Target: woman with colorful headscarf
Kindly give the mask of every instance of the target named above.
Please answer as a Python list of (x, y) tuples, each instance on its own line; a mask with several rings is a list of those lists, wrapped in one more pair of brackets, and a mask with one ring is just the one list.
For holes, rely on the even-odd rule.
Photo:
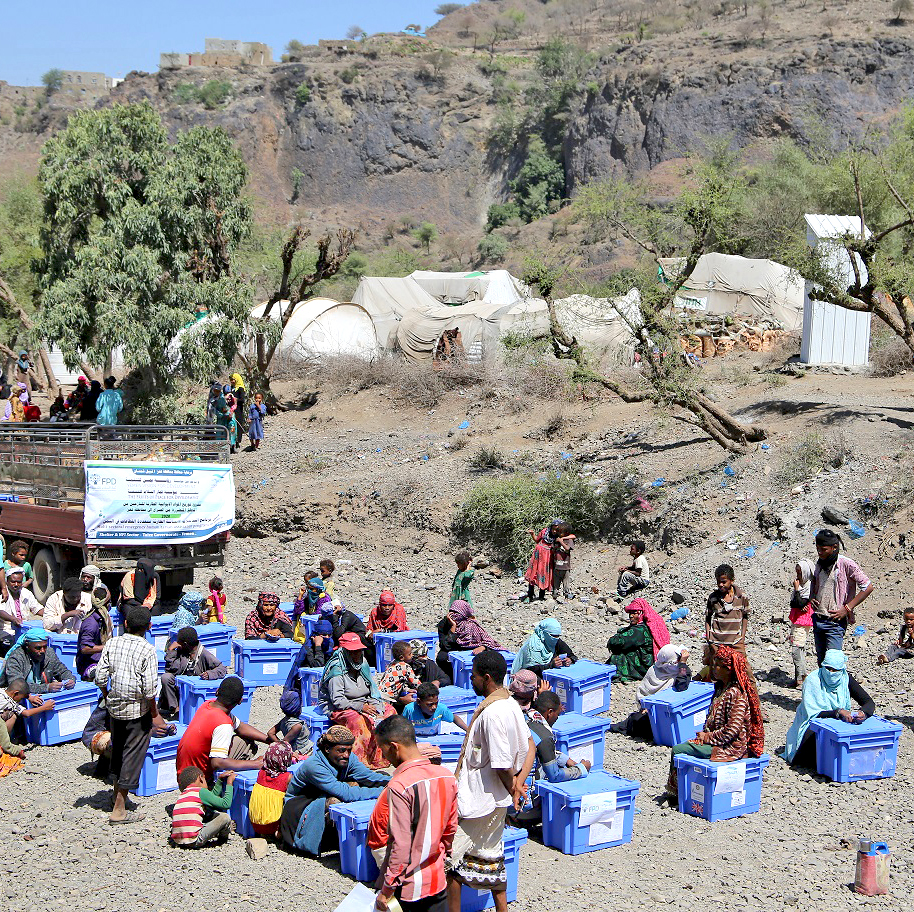
[[(19, 396), (21, 389), (13, 390), (6, 403), (4, 415), (2, 421), (9, 422), (19, 423), (25, 421), (25, 407)], [(24, 385), (19, 384), (20, 387)]]
[(257, 607), (246, 617), (244, 639), (276, 639), (284, 637), (291, 637), (293, 629), (291, 619), (279, 608), (280, 600), (277, 594), (266, 590), (259, 593)]
[(759, 758), (764, 750), (764, 728), (761, 706), (753, 674), (744, 655), (728, 646), (720, 645), (715, 652), (712, 667), (712, 673), (717, 684), (714, 698), (709, 709), (704, 729), (692, 740), (673, 747), (667, 789), (671, 805), (678, 799), (678, 777), (674, 761), (677, 755), (686, 755), (723, 763), (732, 762), (750, 757)]
[(204, 595), (194, 590), (190, 590), (183, 593), (176, 610), (170, 631), (170, 639), (174, 638), (179, 630), (189, 626), (196, 626), (201, 623), (201, 613), (204, 608)]
[(243, 379), (239, 373), (233, 373), (230, 377), (230, 391), (234, 397), (236, 402), (236, 418), (243, 431), (246, 426), (246, 423), (248, 410), (246, 406), (247, 392)]
[(532, 633), (518, 651), (511, 669), (514, 674), (523, 669), (531, 670), (540, 678), (545, 669), (570, 665), (577, 661), (577, 657), (565, 641), (561, 639), (562, 629), (559, 621), (553, 618), (547, 618), (537, 624)]
[(220, 393), (218, 397), (213, 401), (212, 406), (215, 417), (215, 424), (226, 429), (231, 452), (234, 453), (238, 440), (238, 425), (228, 399), (224, 393)]
[(267, 748), (263, 758), (263, 764), (251, 791), (249, 802), (249, 816), (252, 827), (258, 836), (269, 838), (276, 837), (283, 808), (285, 792), (292, 775), (288, 768), (293, 764), (294, 753), (291, 745), (285, 741), (278, 741)]
[(409, 663), (414, 672), (422, 683), (431, 683), (441, 687), (451, 686), (452, 681), (450, 675), (443, 669), (428, 654), (428, 645), (426, 641), (417, 638), (409, 641), (409, 645), (412, 650), (412, 657)]
[(534, 550), (527, 568), (524, 578), (528, 585), (527, 595), (521, 598), (521, 602), (529, 602), (533, 601), (535, 589), (539, 589), (539, 600), (544, 600), (546, 592), (552, 589), (552, 580), (555, 538), (557, 529), (562, 523), (562, 519), (556, 519), (547, 527), (542, 529), (538, 533), (531, 529), (527, 531), (535, 542)]
[(401, 632), (409, 629), (404, 607), (397, 601), (393, 592), (385, 589), (380, 595), (378, 605), (371, 609), (367, 624), (367, 634), (370, 638), (376, 632)]
[(474, 652), (480, 652), (485, 649), (501, 650), (503, 647), (490, 635), (482, 627), (475, 618), (474, 610), (466, 601), (457, 600), (451, 604), (447, 615), (452, 621), (456, 644), (460, 650), (470, 650)]
[[(841, 650), (831, 649), (826, 651), (822, 664), (816, 672), (808, 677), (804, 683), (802, 697), (793, 722), (787, 733), (784, 759), (795, 766), (816, 768), (816, 737), (809, 729), (810, 722), (818, 718), (837, 718), (852, 724), (860, 724), (875, 713), (875, 704), (871, 697), (849, 673), (846, 668), (846, 656)], [(861, 707), (858, 711), (852, 711), (852, 699)]]
[(609, 663), (617, 666), (616, 679), (623, 683), (642, 680), (655, 660), (661, 648), (670, 643), (670, 637), (664, 621), (644, 598), (637, 598), (624, 608), (630, 618), (630, 623), (608, 640), (607, 647), (610, 653)]

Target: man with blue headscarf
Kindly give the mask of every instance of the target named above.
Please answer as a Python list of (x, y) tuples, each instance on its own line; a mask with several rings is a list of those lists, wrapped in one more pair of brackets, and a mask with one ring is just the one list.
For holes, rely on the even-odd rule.
[[(875, 707), (874, 701), (846, 669), (846, 656), (841, 650), (828, 649), (817, 673), (808, 676), (804, 682), (802, 699), (793, 722), (787, 733), (784, 759), (793, 765), (811, 768), (816, 768), (816, 737), (809, 727), (813, 719), (836, 718), (848, 723), (859, 724), (874, 714)], [(851, 706), (852, 699), (860, 705), (860, 710), (852, 713)]]
[(63, 689), (72, 689), (75, 684), (75, 677), (72, 671), (62, 663), (54, 650), (48, 648), (49, 633), (42, 628), (32, 627), (25, 630), (16, 641), (6, 657), (0, 678), (0, 687), (6, 687), (9, 681), (21, 678), (27, 682), (30, 692), (34, 694), (56, 693)]

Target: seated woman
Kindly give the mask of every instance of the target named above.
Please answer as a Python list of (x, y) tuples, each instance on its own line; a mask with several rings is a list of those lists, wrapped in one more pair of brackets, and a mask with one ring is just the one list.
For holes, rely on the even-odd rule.
[(547, 618), (538, 623), (531, 634), (521, 647), (514, 660), (511, 671), (515, 674), (522, 670), (529, 670), (535, 673), (537, 677), (542, 678), (543, 670), (570, 665), (577, 661), (577, 657), (565, 641), (561, 639), (562, 629), (559, 621), (553, 618)]
[(610, 731), (653, 741), (653, 735), (649, 717), (641, 702), (643, 698), (651, 696), (669, 688), (679, 692), (686, 690), (691, 682), (691, 674), (688, 664), (689, 651), (682, 647), (669, 644), (659, 650), (657, 658), (638, 686), (636, 696), (639, 708), (625, 719), (610, 725)]
[(355, 633), (346, 633), (340, 638), (339, 647), (325, 666), (318, 693), (318, 708), (335, 723), (345, 726), (354, 734), (353, 750), (358, 760), (374, 770), (388, 766), (374, 738), (374, 728), (384, 718), (395, 713), (393, 707), (383, 701), (370, 669), (364, 660), (365, 646)]
[(139, 559), (137, 563), (135, 569), (126, 573), (122, 579), (120, 589), (119, 609), (123, 618), (132, 607), (147, 607), (153, 616), (161, 614), (161, 598), (162, 588), (159, 575), (155, 569), (155, 563), (147, 559)]
[(287, 847), (318, 856), (321, 852), (337, 849), (338, 843), (327, 808), (330, 804), (338, 802), (351, 802), (379, 797), (389, 780), (387, 775), (367, 768), (353, 753), (355, 737), (345, 726), (333, 725), (320, 737), (315, 752), (301, 764), (292, 777), (287, 787), (279, 825), (279, 834)]
[(259, 593), (257, 606), (245, 619), (244, 638), (248, 640), (255, 639), (274, 639), (291, 637), (293, 628), (291, 620), (284, 612), (279, 609), (280, 601), (278, 595), (272, 592), (263, 591)]
[(485, 631), (475, 618), (474, 610), (466, 601), (456, 600), (449, 608), (448, 615), (453, 623), (454, 639), (458, 650), (463, 651), (469, 650), (477, 654), (487, 649), (500, 650), (504, 648), (494, 638)]
[(629, 625), (620, 629), (606, 644), (610, 654), (609, 663), (617, 666), (616, 679), (623, 683), (641, 681), (657, 657), (659, 650), (670, 642), (670, 637), (664, 621), (644, 598), (636, 598), (624, 610), (631, 616)]
[(451, 685), (452, 681), (450, 674), (439, 666), (437, 662), (428, 657), (428, 645), (424, 640), (418, 639), (409, 640), (409, 644), (412, 649), (412, 656), (410, 664), (421, 683), (430, 683), (440, 688)]
[(704, 729), (692, 740), (672, 747), (670, 770), (666, 790), (671, 805), (678, 801), (678, 776), (674, 761), (676, 755), (683, 754), (717, 762), (732, 762), (750, 757), (760, 757), (764, 750), (764, 729), (761, 707), (753, 675), (744, 655), (727, 646), (718, 646), (714, 655), (712, 672), (717, 683), (716, 693), (709, 709)]
[(378, 605), (371, 609), (367, 624), (367, 636), (373, 639), (373, 634), (377, 632), (401, 632), (409, 629), (404, 607), (396, 601), (394, 594), (389, 590), (384, 590), (380, 595)]
[[(798, 707), (794, 721), (787, 733), (784, 759), (795, 767), (816, 768), (817, 763), (815, 734), (808, 728), (815, 718), (838, 718), (847, 723), (860, 724), (875, 713), (875, 702), (846, 669), (846, 656), (841, 650), (831, 649), (826, 652), (821, 666), (816, 673), (809, 675), (804, 682), (801, 701)], [(851, 712), (852, 699), (861, 707), (858, 711)]]

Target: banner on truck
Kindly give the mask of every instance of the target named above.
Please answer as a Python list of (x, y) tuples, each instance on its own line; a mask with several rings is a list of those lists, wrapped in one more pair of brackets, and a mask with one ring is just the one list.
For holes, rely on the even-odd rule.
[(219, 464), (158, 463), (119, 461), (86, 461), (85, 534), (87, 545), (120, 545), (175, 544), (201, 542), (232, 527), (235, 515), (235, 493), (232, 466)]

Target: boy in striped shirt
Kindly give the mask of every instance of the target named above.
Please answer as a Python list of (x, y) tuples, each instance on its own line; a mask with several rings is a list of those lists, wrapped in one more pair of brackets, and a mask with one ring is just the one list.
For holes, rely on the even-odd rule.
[(375, 735), (380, 751), (396, 771), (379, 798), (369, 822), (368, 847), (372, 850), (382, 849), (386, 852), (380, 867), (375, 912), (387, 912), (390, 899), (395, 896), (404, 912), (447, 912), (447, 882), (444, 863), (450, 852), (457, 825), (457, 782), (448, 768), (433, 765), (419, 752), (412, 724), (401, 716), (391, 716), (377, 725)]
[[(171, 840), (177, 846), (187, 848), (197, 848), (213, 843), (225, 842), (231, 832), (232, 821), (226, 812), (231, 805), (235, 772), (229, 772), (223, 781), (223, 787), (219, 789), (217, 780), (212, 790), (206, 788), (205, 774), (199, 768), (191, 766), (182, 770), (178, 777), (178, 785), (181, 793), (174, 807), (172, 817)], [(205, 822), (207, 812), (218, 812)]]

